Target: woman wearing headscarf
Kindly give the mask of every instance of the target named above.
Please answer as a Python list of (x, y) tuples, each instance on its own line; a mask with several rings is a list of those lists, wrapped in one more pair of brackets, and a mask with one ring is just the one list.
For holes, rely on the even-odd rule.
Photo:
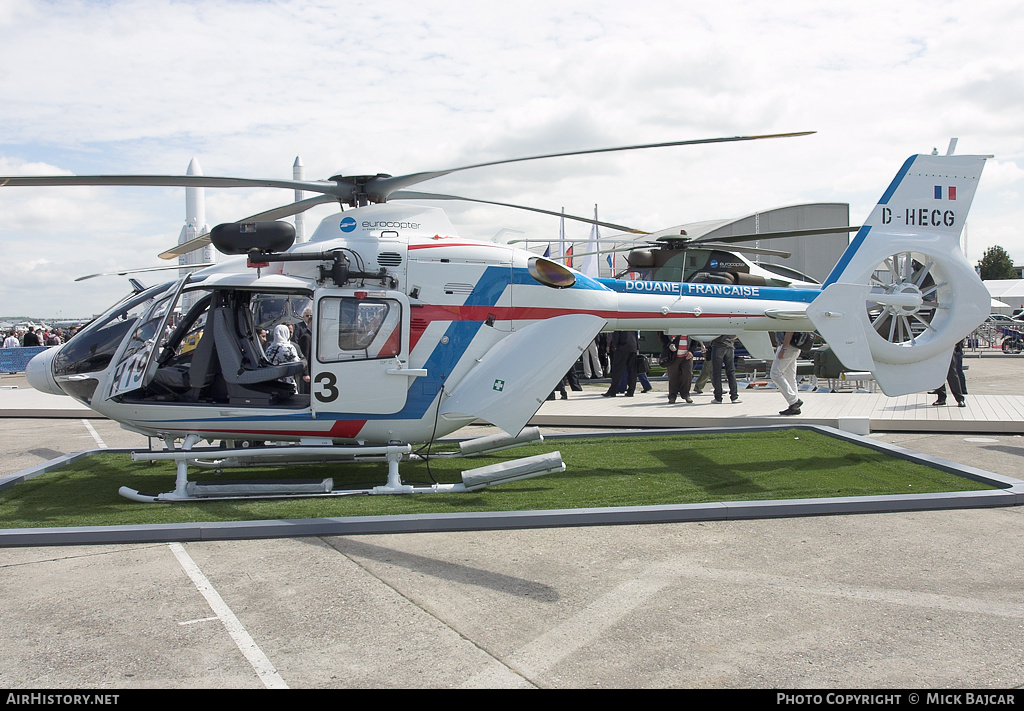
[[(290, 339), (290, 331), (287, 325), (281, 323), (275, 327), (273, 342), (266, 348), (265, 355), (272, 364), (277, 365), (294, 362), (301, 362), (297, 347)], [(295, 387), (295, 382), (291, 375), (282, 379)]]

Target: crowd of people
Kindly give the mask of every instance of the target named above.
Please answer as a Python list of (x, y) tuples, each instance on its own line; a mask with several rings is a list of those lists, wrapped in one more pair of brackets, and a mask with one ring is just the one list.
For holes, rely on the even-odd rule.
[[(709, 380), (712, 381), (713, 403), (719, 404), (725, 402), (725, 387), (729, 392), (729, 403), (740, 403), (736, 373), (735, 351), (737, 339), (732, 335), (722, 335), (707, 344), (684, 336), (669, 336), (661, 333), (662, 351), (658, 363), (666, 368), (669, 389), (668, 398), (670, 403), (682, 402), (693, 403), (692, 395), (701, 395)], [(637, 331), (617, 331), (598, 335), (547, 399), (567, 398), (566, 388), (576, 391), (582, 390), (576, 365), (581, 364), (584, 379), (609, 379), (609, 386), (602, 396), (607, 397), (624, 396), (633, 398), (639, 385), (643, 394), (654, 390), (648, 375), (651, 363), (647, 356), (641, 353), (639, 335)], [(695, 353), (703, 358), (704, 363), (694, 384), (693, 379)]]
[[(712, 404), (725, 403), (725, 389), (729, 388), (729, 403), (740, 403), (736, 371), (736, 336), (724, 334), (706, 343), (683, 335), (669, 335), (662, 333), (660, 337), (662, 348), (658, 363), (666, 369), (669, 403), (694, 403), (693, 395), (701, 395), (711, 380)], [(639, 333), (633, 330), (599, 334), (580, 358), (585, 379), (609, 378), (609, 385), (603, 397), (634, 396), (638, 383), (645, 394), (653, 389), (647, 376), (647, 356), (640, 352)], [(816, 334), (807, 332), (779, 332), (774, 334), (776, 349), (769, 373), (770, 379), (785, 400), (787, 406), (778, 413), (782, 416), (801, 415), (803, 402), (798, 395), (797, 358), (806, 357)], [(945, 384), (930, 393), (937, 396), (932, 406), (946, 405), (947, 386), (959, 407), (965, 407), (967, 390), (963, 367), (963, 340), (955, 346)], [(556, 393), (567, 399), (566, 385), (573, 390), (581, 390), (575, 364), (548, 398), (556, 400)], [(694, 382), (694, 361), (699, 359), (704, 361)]]
[(50, 346), (60, 345), (77, 332), (78, 327), (71, 327), (66, 329), (62, 327), (44, 328), (37, 329), (30, 325), (22, 329), (10, 328), (6, 334), (2, 344), (3, 348)]

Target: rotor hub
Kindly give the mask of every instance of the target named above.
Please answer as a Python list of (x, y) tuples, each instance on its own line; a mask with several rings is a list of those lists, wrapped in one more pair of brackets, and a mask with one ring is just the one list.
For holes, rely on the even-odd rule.
[(875, 332), (891, 345), (917, 345), (919, 337), (929, 334), (933, 336), (937, 332), (934, 324), (938, 311), (948, 307), (940, 301), (939, 288), (944, 281), (940, 278), (937, 283), (935, 270), (936, 264), (933, 258), (921, 253), (903, 252), (889, 256), (879, 265), (871, 279), (873, 289), (867, 301), (868, 316)]
[(921, 308), (924, 302), (922, 291), (916, 284), (910, 283), (890, 284), (886, 290), (891, 296), (896, 297), (890, 305), (890, 307), (893, 312), (903, 316), (911, 316), (917, 313)]

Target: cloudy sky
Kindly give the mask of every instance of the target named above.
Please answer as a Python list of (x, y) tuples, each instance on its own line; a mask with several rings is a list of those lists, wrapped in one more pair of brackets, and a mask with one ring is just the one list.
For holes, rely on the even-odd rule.
[[(968, 224), (968, 258), (975, 263), (990, 245), (999, 245), (1024, 264), (1024, 53), (1019, 48), (1024, 18), (1014, 3), (940, 0), (892, 2), (665, 2), (400, 0), (355, 4), (324, 0), (1, 0), (0, 5), (0, 175), (127, 173), (183, 174), (194, 156), (207, 175), (290, 179), (293, 161), (301, 156), (307, 179), (325, 178), (349, 167), (399, 174), (551, 152), (698, 138), (814, 130), (812, 137), (574, 157), (466, 171), (415, 188), (588, 215), (649, 230), (809, 201), (850, 202), (852, 222), (859, 225), (905, 158), (959, 140), (957, 152), (991, 154)], [(0, 189), (0, 315), (75, 318), (101, 311), (129, 290), (124, 276), (74, 283), (83, 274), (163, 264), (155, 255), (175, 243), (185, 216), (183, 188), (13, 188)], [(462, 236), (487, 239), (504, 228), (543, 238), (558, 236), (558, 218), (469, 204), (443, 203)], [(292, 200), (288, 190), (206, 190), (207, 222), (228, 222)], [(567, 236), (584, 240), (590, 228), (570, 223)], [(317, 207), (306, 220), (313, 225), (332, 210)]]

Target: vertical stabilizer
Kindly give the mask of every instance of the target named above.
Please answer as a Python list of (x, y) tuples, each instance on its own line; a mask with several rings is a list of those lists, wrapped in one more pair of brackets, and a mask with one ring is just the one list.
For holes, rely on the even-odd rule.
[(823, 292), (808, 308), (808, 317), (847, 368), (872, 371), (886, 395), (898, 395), (935, 388), (944, 380), (952, 347), (979, 325), (989, 314), (989, 292), (962, 253), (959, 240), (987, 156), (919, 155), (908, 158), (825, 282)]

